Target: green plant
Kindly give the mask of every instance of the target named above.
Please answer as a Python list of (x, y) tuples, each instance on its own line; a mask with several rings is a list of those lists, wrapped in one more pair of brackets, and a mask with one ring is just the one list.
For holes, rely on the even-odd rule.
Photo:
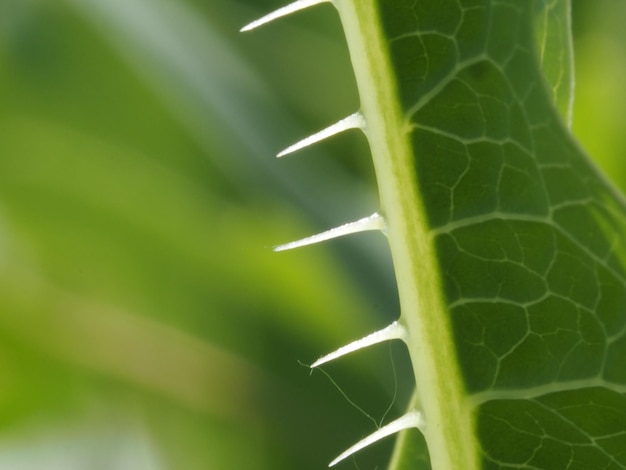
[[(359, 113), (304, 141), (304, 146), (348, 128), (361, 128), (369, 140), (379, 187), (380, 209), (376, 215), (282, 248), (290, 248), (361, 230), (382, 229), (388, 237), (396, 271), (402, 311), (397, 323), (320, 361), (324, 362), (382, 340), (402, 338), (407, 345), (415, 374), (416, 394), (408, 412), (340, 456), (334, 463), (384, 436), (417, 427), (426, 439), (430, 465), (420, 438), (405, 432), (397, 446), (391, 468), (475, 469), (484, 468), (626, 468), (626, 425), (626, 204), (573, 140), (568, 128), (571, 117), (572, 75), (568, 1), (470, 0), (335, 0), (350, 51), (362, 105)], [(272, 19), (325, 1), (301, 0), (251, 25), (250, 29)]]

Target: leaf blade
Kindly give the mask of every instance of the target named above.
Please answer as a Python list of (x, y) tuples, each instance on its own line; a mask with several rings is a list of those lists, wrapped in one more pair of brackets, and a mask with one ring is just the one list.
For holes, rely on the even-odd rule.
[[(508, 395), (511, 409), (526, 403), (528, 393), (544, 386), (567, 395), (569, 386), (583, 387), (591, 379), (605, 394), (620, 394), (625, 376), (620, 365), (626, 356), (623, 304), (626, 293), (624, 251), (626, 210), (623, 201), (576, 144), (564, 125), (571, 106), (571, 64), (568, 23), (569, 3), (530, 5), (512, 1), (416, 2), (378, 2), (398, 97), (406, 120), (414, 161), (403, 170), (413, 172), (425, 211), (443, 279), (444, 295), (457, 349), (457, 356), (468, 396), (498, 398), (499, 392)], [(477, 436), (484, 455), (491, 445), (485, 432)], [(580, 466), (588, 457), (574, 453), (569, 456)], [(426, 313), (403, 308), (402, 318)], [(562, 57), (559, 68), (550, 69), (554, 56)], [(414, 258), (422, 260), (420, 247), (413, 246)], [(490, 468), (494, 463), (483, 455), (482, 466)], [(479, 426), (482, 410), (489, 401), (476, 409)], [(414, 368), (424, 367), (419, 357), (414, 359)]]

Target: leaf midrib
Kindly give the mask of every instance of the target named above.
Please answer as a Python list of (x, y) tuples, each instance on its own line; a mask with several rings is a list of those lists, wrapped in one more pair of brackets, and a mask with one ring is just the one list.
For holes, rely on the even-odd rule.
[(465, 392), (460, 373), (443, 293), (435, 248), (429, 235), (429, 228), (417, 184), (413, 162), (413, 153), (406, 130), (406, 118), (401, 109), (375, 0), (346, 0), (336, 2), (343, 24), (361, 98), (361, 110), (367, 123), (366, 132), (370, 145), (379, 187), (382, 213), (387, 223), (387, 232), (397, 280), (402, 312), (400, 320), (408, 330), (407, 343), (426, 422), (425, 434), (433, 469), (479, 469), (479, 451), (474, 435), (474, 418), (471, 408), (464, 406)]

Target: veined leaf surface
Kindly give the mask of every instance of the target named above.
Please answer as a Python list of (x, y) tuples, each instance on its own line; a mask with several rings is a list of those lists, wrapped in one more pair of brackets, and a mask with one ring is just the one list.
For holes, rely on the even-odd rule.
[[(425, 434), (433, 469), (512, 468), (626, 468), (626, 273), (625, 269), (626, 213), (624, 202), (580, 149), (567, 129), (572, 92), (568, 2), (525, 2), (517, 0), (390, 0), (350, 1), (336, 1), (346, 32), (365, 115), (399, 287), (402, 309), (400, 321), (406, 325), (421, 406), (426, 418)], [(404, 436), (392, 467), (414, 468), (422, 466)]]

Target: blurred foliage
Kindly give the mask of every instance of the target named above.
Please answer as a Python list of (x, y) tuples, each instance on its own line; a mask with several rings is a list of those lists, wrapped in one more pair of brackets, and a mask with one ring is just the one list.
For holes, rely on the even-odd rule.
[[(241, 25), (282, 4), (279, 0), (0, 0), (0, 469), (206, 469), (325, 468), (329, 459), (376, 425), (348, 402), (327, 377), (302, 367), (336, 346), (385, 324), (398, 311), (393, 276), (385, 241), (374, 233), (290, 253), (273, 254), (270, 247), (368, 214), (376, 209), (376, 190), (366, 144), (358, 133), (346, 135), (278, 163), (272, 155), (295, 140), (356, 110), (358, 101), (338, 18), (328, 5), (246, 35), (237, 32)], [(620, 81), (626, 70), (623, 1), (574, 2), (578, 81), (573, 129), (615, 182), (626, 188), (626, 139), (620, 111), (626, 108), (626, 90)], [(407, 399), (406, 362), (402, 348), (382, 346), (327, 368), (346, 395), (378, 421), (392, 402), (390, 416), (401, 412)], [(391, 447), (382, 445), (343, 465), (347, 468), (383, 468)]]
[(623, 26), (626, 15), (626, 2), (613, 0), (591, 1), (580, 2), (573, 0), (573, 22), (575, 37), (576, 84), (573, 132), (605, 171), (609, 178), (624, 191), (626, 187), (626, 136), (623, 115), (623, 111), (626, 107), (626, 90), (623, 79), (626, 74), (626, 31)]

